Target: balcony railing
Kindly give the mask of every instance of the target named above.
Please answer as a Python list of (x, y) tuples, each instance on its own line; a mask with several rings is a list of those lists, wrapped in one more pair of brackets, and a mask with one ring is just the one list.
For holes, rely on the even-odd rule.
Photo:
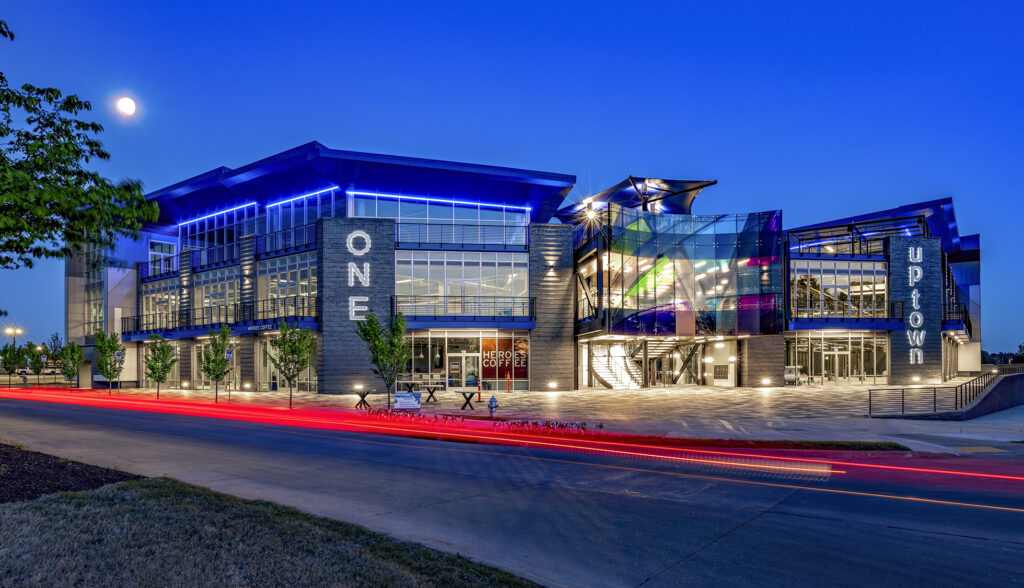
[(192, 255), (191, 260), (193, 269), (203, 269), (216, 266), (233, 264), (239, 262), (239, 243), (235, 242), (227, 244), (199, 250), (192, 251)]
[(256, 255), (268, 255), (297, 248), (316, 246), (316, 224), (308, 224), (302, 226), (258, 236), (256, 243)]
[(969, 338), (973, 338), (973, 323), (966, 303), (948, 303), (943, 306), (943, 321), (958, 321), (962, 322), (964, 326), (964, 330)]
[(397, 295), (392, 298), (392, 312), (400, 312), (407, 317), (431, 318), (450, 317), (512, 318), (531, 319), (535, 318), (535, 298), (525, 297), (474, 297), (452, 296), (421, 296)]
[(139, 263), (140, 278), (144, 280), (161, 278), (170, 276), (176, 273), (178, 269), (178, 257), (176, 255)]
[(528, 246), (528, 227), (524, 225), (443, 224), (399, 222), (395, 224), (396, 236), (396, 243), (421, 246), (426, 245), (452, 245), (464, 247), (489, 246), (522, 250)]
[(135, 333), (148, 331), (193, 328), (210, 328), (223, 324), (233, 324), (242, 322), (268, 321), (280, 318), (313, 318), (317, 317), (316, 304), (316, 297), (298, 296), (294, 297), (261, 300), (254, 302), (229, 304), (178, 311), (174, 313), (160, 313), (134, 316), (122, 318), (122, 333)]
[(819, 257), (839, 257), (859, 255), (864, 256), (879, 256), (884, 255), (884, 238), (857, 238), (849, 237), (837, 239), (824, 239), (818, 238), (806, 240), (802, 240), (795, 235), (789, 234), (788, 247), (791, 254), (800, 255), (811, 255)]
[(797, 321), (819, 321), (823, 320), (834, 321), (857, 320), (904, 320), (904, 301), (890, 301), (885, 308), (872, 308), (866, 309), (847, 304), (834, 309), (801, 309), (795, 314), (791, 315), (790, 320)]

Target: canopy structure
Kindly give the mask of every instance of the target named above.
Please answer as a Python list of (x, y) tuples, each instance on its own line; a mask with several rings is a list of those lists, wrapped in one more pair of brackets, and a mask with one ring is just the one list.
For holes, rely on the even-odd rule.
[(648, 211), (679, 214), (691, 214), (691, 207), (695, 198), (704, 188), (717, 184), (717, 180), (703, 181), (629, 177), (609, 188), (587, 199), (561, 208), (555, 213), (555, 217), (564, 220), (571, 219), (589, 204), (610, 203), (631, 208), (639, 208), (644, 211)]

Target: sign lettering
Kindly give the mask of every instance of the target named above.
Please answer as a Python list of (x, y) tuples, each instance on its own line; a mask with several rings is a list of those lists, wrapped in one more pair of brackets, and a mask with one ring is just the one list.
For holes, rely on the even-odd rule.
[[(363, 229), (350, 232), (346, 239), (346, 248), (349, 253), (357, 257), (363, 256), (370, 252), (372, 245), (371, 237)], [(355, 262), (348, 262), (348, 287), (355, 287), (357, 280), (362, 288), (370, 288), (370, 266), (369, 262), (364, 262), (361, 269)], [(349, 296), (348, 300), (349, 320), (354, 321), (360, 321), (365, 319), (365, 312), (369, 311), (367, 304), (369, 300), (369, 296)]]
[(921, 311), (920, 299), (921, 295), (916, 285), (924, 278), (923, 269), (921, 265), (923, 258), (923, 247), (909, 247), (908, 259), (911, 264), (908, 269), (908, 281), (911, 288), (911, 306), (912, 310), (908, 317), (908, 323), (912, 330), (907, 331), (908, 341), (911, 347), (909, 353), (909, 364), (914, 365), (924, 363), (923, 347), (926, 334), (926, 330), (920, 330), (924, 323), (924, 317)]

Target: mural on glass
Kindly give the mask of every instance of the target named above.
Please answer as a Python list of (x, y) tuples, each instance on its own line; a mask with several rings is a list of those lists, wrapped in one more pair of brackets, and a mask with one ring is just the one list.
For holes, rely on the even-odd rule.
[[(644, 212), (611, 204), (598, 215), (609, 238), (607, 252), (602, 253), (604, 280), (603, 304), (610, 312), (608, 332), (630, 335), (691, 336), (708, 335), (770, 334), (782, 332), (782, 305), (783, 295), (781, 210), (741, 215), (684, 215)], [(581, 261), (580, 276), (591, 292), (596, 292), (596, 255)], [(577, 232), (576, 242), (586, 244), (579, 234), (589, 230), (584, 224)]]

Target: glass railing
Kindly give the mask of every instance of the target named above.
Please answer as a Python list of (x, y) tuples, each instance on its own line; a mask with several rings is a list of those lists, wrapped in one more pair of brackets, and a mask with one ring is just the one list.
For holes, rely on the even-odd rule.
[(395, 226), (396, 233), (395, 238), (397, 243), (424, 246), (435, 245), (490, 246), (525, 248), (528, 244), (528, 225), (445, 224), (437, 224), (406, 222), (398, 222)]
[(486, 297), (398, 295), (393, 297), (393, 312), (399, 312), (408, 317), (458, 317), (535, 318), (535, 298), (523, 297)]
[(184, 310), (172, 313), (160, 313), (122, 317), (122, 332), (128, 333), (185, 328), (203, 328), (249, 321), (265, 321), (280, 318), (312, 318), (317, 316), (316, 305), (317, 297), (298, 296), (263, 300), (252, 302), (213, 306)]

